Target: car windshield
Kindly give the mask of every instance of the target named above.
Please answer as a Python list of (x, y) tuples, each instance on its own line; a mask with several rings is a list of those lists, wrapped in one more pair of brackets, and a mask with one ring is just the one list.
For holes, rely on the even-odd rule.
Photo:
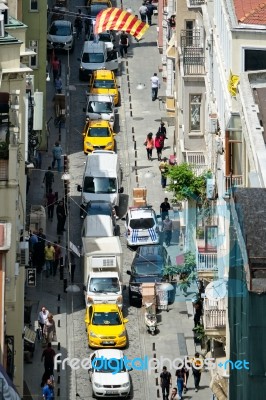
[(69, 25), (61, 25), (53, 24), (50, 29), (49, 33), (50, 35), (63, 36), (69, 36), (73, 33), (71, 33), (71, 29)]
[(89, 40), (92, 41), (98, 41), (96, 40), (100, 41), (107, 42), (112, 42), (112, 40), (110, 34), (106, 33), (100, 33), (98, 36), (98, 37), (92, 33), (90, 36)]
[(141, 262), (137, 263), (132, 266), (132, 271), (135, 275), (152, 276), (157, 275), (155, 276), (162, 275), (163, 270), (163, 266), (162, 261), (160, 262), (151, 262), (143, 260), (143, 262)]
[(113, 359), (106, 359), (105, 357), (104, 361), (100, 358), (98, 358), (94, 363), (94, 367), (97, 372), (106, 373), (119, 373), (126, 372), (126, 370), (123, 359), (111, 358)]
[(89, 16), (94, 17), (96, 17), (98, 13), (102, 10), (107, 8), (107, 4), (94, 4), (90, 6), (89, 11)]
[(88, 112), (103, 113), (111, 113), (112, 111), (112, 103), (110, 102), (100, 102), (90, 101), (88, 104)]
[(95, 312), (93, 315), (92, 321), (92, 325), (98, 325), (96, 326), (102, 325), (106, 325), (110, 326), (121, 325), (122, 323), (120, 316), (118, 312), (110, 312), (106, 313), (102, 312)]
[(86, 193), (96, 193), (101, 194), (112, 193), (116, 193), (117, 189), (117, 183), (116, 178), (107, 178), (103, 177), (99, 178), (93, 177), (85, 177), (84, 182), (84, 186), (83, 191)]
[(154, 227), (155, 223), (154, 219), (152, 218), (139, 218), (137, 219), (131, 219), (129, 225), (131, 229), (149, 229)]
[(110, 131), (107, 127), (97, 127), (95, 128), (90, 128), (87, 133), (87, 136), (90, 137), (109, 137), (111, 136)]
[(104, 293), (109, 292), (116, 293), (120, 291), (119, 283), (117, 278), (93, 278), (90, 280), (89, 291), (91, 292), (100, 293)]
[(115, 82), (112, 80), (95, 80), (94, 83), (93, 87), (96, 88), (101, 88), (114, 89), (115, 87)]
[(82, 62), (85, 63), (103, 63), (104, 61), (104, 54), (102, 53), (90, 53), (84, 52), (82, 58)]

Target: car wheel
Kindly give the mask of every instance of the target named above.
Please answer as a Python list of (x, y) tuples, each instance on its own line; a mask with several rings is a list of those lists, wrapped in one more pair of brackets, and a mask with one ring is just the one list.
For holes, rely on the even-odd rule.
[(93, 391), (92, 392), (92, 398), (95, 399), (96, 399), (96, 397)]
[(118, 236), (119, 238), (120, 234), (120, 226), (118, 225), (117, 224), (114, 230), (115, 237), (116, 236)]

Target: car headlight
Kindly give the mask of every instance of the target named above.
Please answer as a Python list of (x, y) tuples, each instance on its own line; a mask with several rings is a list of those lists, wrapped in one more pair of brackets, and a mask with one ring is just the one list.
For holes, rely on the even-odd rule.
[(99, 337), (92, 331), (90, 331), (89, 334), (89, 336), (96, 338)]
[(106, 146), (106, 147), (114, 145), (113, 144), (113, 142), (108, 142)]
[(94, 383), (95, 387), (99, 388), (103, 387), (103, 385), (96, 383)]
[(93, 144), (90, 142), (87, 141), (85, 142), (87, 146), (93, 147)]
[(84, 67), (80, 66), (80, 70), (83, 71), (86, 69)]
[(116, 304), (122, 304), (123, 300), (122, 296), (118, 296), (117, 301), (116, 299)]
[(117, 336), (120, 337), (124, 337), (126, 335), (126, 331), (124, 330)]
[(110, 122), (114, 122), (114, 116), (111, 116), (109, 120)]
[(125, 383), (121, 386), (124, 388), (129, 387), (130, 383), (128, 382), (126, 383)]

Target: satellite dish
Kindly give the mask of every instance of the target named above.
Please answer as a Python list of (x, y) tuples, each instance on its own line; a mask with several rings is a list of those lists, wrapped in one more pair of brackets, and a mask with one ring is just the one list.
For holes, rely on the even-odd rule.
[(206, 285), (205, 292), (206, 298), (210, 300), (215, 300), (217, 301), (224, 298), (226, 296), (227, 292), (227, 288), (225, 283), (224, 280), (221, 279), (210, 282), (207, 286)]

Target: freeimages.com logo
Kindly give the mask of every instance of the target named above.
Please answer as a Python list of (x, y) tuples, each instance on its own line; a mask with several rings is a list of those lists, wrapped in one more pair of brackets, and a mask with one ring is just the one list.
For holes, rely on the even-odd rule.
[(119, 359), (113, 358), (108, 359), (104, 357), (85, 358), (81, 359), (77, 358), (66, 358), (62, 361), (61, 358), (62, 354), (60, 353), (55, 355), (54, 364), (55, 370), (60, 363), (64, 371), (67, 366), (74, 370), (80, 369), (109, 372), (113, 374), (126, 370), (147, 371), (150, 375), (153, 370), (161, 370), (165, 366), (170, 370), (177, 370), (183, 368), (200, 370), (203, 368), (207, 370), (215, 369), (217, 366), (226, 370), (227, 368), (239, 370), (249, 370), (249, 362), (245, 360), (235, 360), (237, 361), (227, 360), (224, 362), (219, 362), (217, 365), (215, 358), (193, 358), (191, 361), (188, 357), (182, 358), (176, 358), (172, 360), (162, 356), (159, 358), (149, 358), (147, 355), (142, 358), (138, 357), (130, 359), (125, 356)]

